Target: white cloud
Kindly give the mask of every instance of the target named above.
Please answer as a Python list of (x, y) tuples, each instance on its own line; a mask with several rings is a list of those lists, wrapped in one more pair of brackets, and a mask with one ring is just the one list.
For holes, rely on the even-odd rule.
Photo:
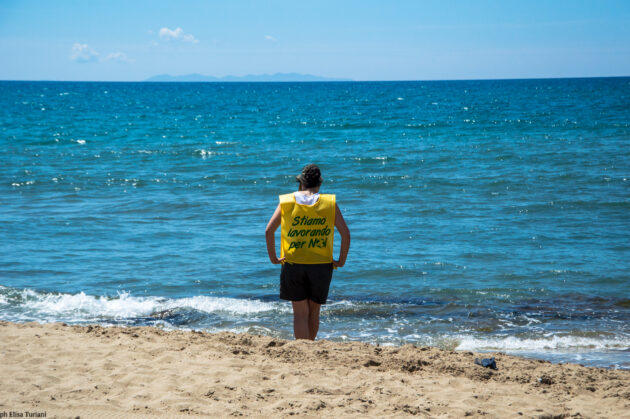
[(160, 38), (168, 40), (176, 40), (185, 42), (198, 43), (199, 41), (191, 34), (186, 34), (181, 27), (177, 27), (176, 29), (172, 30), (166, 27), (160, 28), (159, 34)]
[(99, 55), (96, 51), (91, 48), (86, 44), (75, 43), (72, 47), (70, 58), (72, 60), (81, 63), (85, 63), (92, 62), (98, 60)]
[(121, 63), (129, 63), (133, 61), (124, 53), (120, 52), (115, 52), (107, 55), (107, 56), (104, 61), (113, 61)]
[(276, 38), (270, 35), (266, 35), (265, 34), (264, 39), (271, 42), (275, 42), (274, 43), (278, 41)]

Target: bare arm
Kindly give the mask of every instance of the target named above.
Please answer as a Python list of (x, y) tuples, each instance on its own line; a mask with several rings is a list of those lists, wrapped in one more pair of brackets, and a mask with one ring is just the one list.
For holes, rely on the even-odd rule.
[(280, 203), (269, 221), (265, 231), (267, 249), (270, 261), (274, 264), (278, 264), (283, 262), (286, 258), (277, 258), (276, 250), (275, 245), (275, 232), (281, 223), (281, 208)]
[(340, 234), (342, 239), (339, 258), (337, 261), (333, 260), (333, 265), (337, 267), (344, 267), (350, 246), (350, 232), (348, 228), (341, 212), (338, 206), (336, 206), (335, 215), (335, 226)]

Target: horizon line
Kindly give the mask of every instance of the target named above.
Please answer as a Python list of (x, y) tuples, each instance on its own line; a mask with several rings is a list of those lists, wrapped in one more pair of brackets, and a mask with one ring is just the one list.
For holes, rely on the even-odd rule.
[(340, 80), (327, 80), (279, 81), (242, 81), (238, 80), (232, 81), (213, 80), (203, 81), (157, 81), (137, 80), (71, 80), (49, 79), (0, 79), (0, 82), (44, 82), (61, 83), (65, 82), (82, 83), (143, 83), (154, 84), (175, 83), (179, 84), (194, 83), (222, 83), (227, 84), (250, 83), (352, 83), (375, 82), (422, 82), (445, 81), (498, 81), (521, 80), (549, 80), (572, 79), (618, 78), (628, 78), (630, 75), (608, 75), (606, 76), (561, 76), (539, 77), (516, 77), (494, 78), (462, 78), (440, 79), (379, 79), (357, 80), (352, 79)]

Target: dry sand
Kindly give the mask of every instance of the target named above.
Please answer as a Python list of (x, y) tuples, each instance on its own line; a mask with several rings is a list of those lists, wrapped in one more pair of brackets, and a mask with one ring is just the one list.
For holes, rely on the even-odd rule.
[(147, 327), (130, 328), (27, 323), (19, 324), (0, 322), (0, 416), (12, 412), (46, 413), (46, 417), (175, 417), (200, 416), (217, 417), (240, 416), (269, 417), (392, 417), (417, 415), (427, 417), (594, 417), (621, 418), (630, 416), (630, 372), (583, 367), (571, 364), (558, 365), (495, 353), (499, 371), (493, 371), (473, 364), (474, 358), (490, 356), (425, 347), (381, 347), (360, 343), (289, 341), (268, 337), (226, 333), (212, 334), (163, 330)]

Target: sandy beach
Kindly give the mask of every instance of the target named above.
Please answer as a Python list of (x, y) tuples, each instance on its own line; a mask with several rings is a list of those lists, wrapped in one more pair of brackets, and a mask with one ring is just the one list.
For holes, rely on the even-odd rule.
[(496, 372), (474, 364), (474, 358), (488, 355), (411, 346), (383, 347), (360, 343), (289, 341), (269, 337), (229, 333), (209, 334), (197, 332), (167, 331), (149, 327), (68, 326), (63, 324), (13, 323), (1, 322), (0, 326), (1, 364), (0, 415), (15, 412), (33, 417), (129, 417), (242, 416), (265, 417), (393, 417), (404, 416), (443, 417), (604, 417), (613, 418), (630, 417), (630, 371), (598, 369), (569, 364), (559, 365), (495, 353), (498, 368)]

